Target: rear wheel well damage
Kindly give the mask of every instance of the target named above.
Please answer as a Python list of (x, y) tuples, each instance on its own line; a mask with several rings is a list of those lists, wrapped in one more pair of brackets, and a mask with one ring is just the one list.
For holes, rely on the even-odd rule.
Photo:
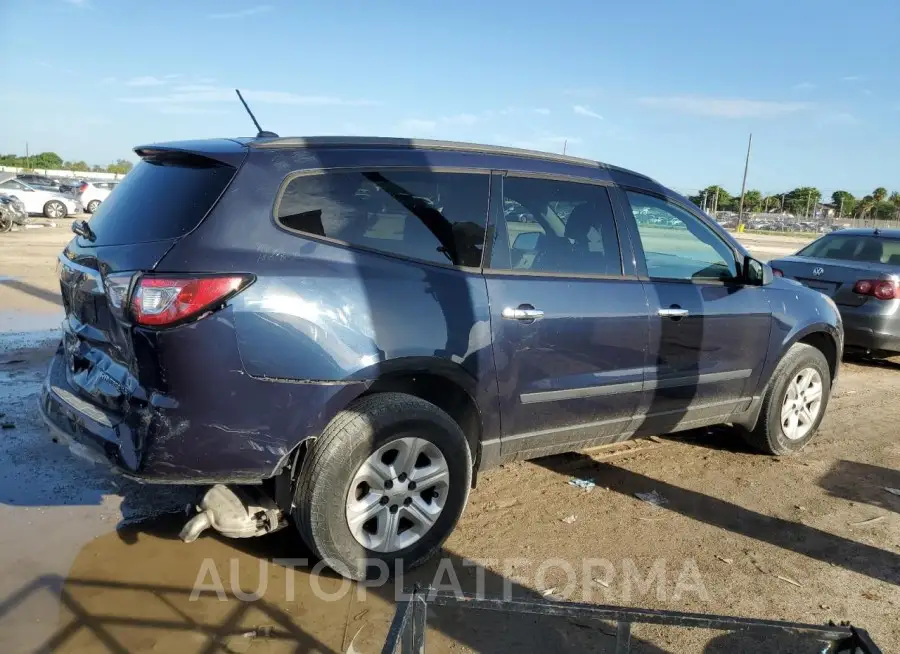
[[(399, 392), (417, 397), (433, 404), (449, 415), (460, 427), (465, 435), (469, 445), (474, 466), (472, 481), (474, 487), (480, 459), (480, 446), (482, 431), (482, 423), (480, 411), (472, 397), (460, 384), (438, 374), (437, 373), (395, 373), (383, 376), (375, 381), (361, 397), (388, 392)], [(280, 507), (289, 511), (293, 501), (292, 489), (306, 454), (314, 442), (316, 437), (311, 437), (302, 441), (290, 454), (285, 457), (276, 474), (266, 482)]]

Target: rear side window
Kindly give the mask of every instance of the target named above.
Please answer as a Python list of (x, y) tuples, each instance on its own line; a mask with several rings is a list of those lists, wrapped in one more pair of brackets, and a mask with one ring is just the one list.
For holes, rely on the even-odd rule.
[(142, 161), (126, 176), (90, 219), (90, 225), (97, 237), (93, 244), (83, 241), (83, 245), (114, 245), (166, 240), (182, 236), (198, 225), (234, 176), (237, 169), (202, 157), (179, 155), (162, 158), (149, 158)]
[(474, 267), (481, 265), (489, 191), (489, 178), (486, 174), (421, 171), (372, 170), (295, 176), (287, 185), (276, 210), (277, 221), (287, 229), (309, 235), (335, 239), (352, 245), (410, 258), (437, 263)]
[(578, 274), (622, 275), (619, 245), (613, 213), (607, 189), (597, 185), (556, 180), (508, 176), (503, 183), (503, 201), (506, 237), (495, 240), (492, 268), (519, 272), (537, 272), (563, 275)]
[(864, 263), (882, 263), (894, 265), (900, 265), (900, 239), (887, 238), (872, 236), (848, 235), (835, 234), (823, 237), (801, 250), (798, 254), (807, 257), (840, 260)]

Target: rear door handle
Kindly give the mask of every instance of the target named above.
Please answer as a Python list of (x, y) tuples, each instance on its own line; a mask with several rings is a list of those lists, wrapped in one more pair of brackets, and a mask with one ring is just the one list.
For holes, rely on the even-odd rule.
[(535, 309), (529, 305), (521, 305), (517, 308), (507, 307), (503, 309), (501, 314), (504, 319), (524, 321), (535, 321), (544, 317), (544, 312), (540, 310)]
[(670, 318), (677, 319), (685, 317), (689, 315), (689, 311), (685, 309), (675, 306), (668, 308), (660, 308), (658, 311), (658, 315), (661, 317), (666, 317)]

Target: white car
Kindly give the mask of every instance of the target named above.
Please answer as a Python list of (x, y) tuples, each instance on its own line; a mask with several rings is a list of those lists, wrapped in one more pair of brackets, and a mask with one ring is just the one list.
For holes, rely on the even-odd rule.
[(37, 189), (15, 178), (13, 174), (0, 173), (0, 193), (19, 199), (24, 205), (26, 211), (30, 214), (40, 214), (53, 219), (63, 218), (70, 214), (82, 213), (82, 207), (77, 201), (58, 192)]
[(89, 213), (94, 213), (102, 202), (107, 198), (118, 182), (111, 182), (95, 181), (93, 182), (83, 181), (78, 188), (76, 192), (76, 200), (80, 202), (84, 208)]

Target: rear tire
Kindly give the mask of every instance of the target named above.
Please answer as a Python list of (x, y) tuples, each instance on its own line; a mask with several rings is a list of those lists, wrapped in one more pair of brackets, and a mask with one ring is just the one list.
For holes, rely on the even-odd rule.
[(86, 211), (91, 214), (95, 213), (101, 204), (99, 200), (93, 200), (88, 203), (86, 207)]
[(43, 213), (46, 218), (53, 219), (59, 219), (67, 217), (67, 208), (61, 201), (54, 200), (46, 202), (43, 208)]
[(472, 476), (472, 457), (465, 434), (454, 420), (438, 407), (417, 397), (401, 393), (380, 393), (360, 398), (334, 418), (306, 454), (295, 486), (293, 519), (307, 545), (331, 568), (350, 579), (362, 580), (373, 570), (372, 559), (383, 561), (392, 576), (399, 565), (402, 571), (420, 565), (434, 554), (453, 530), (466, 504)]
[(751, 431), (745, 431), (744, 436), (749, 444), (764, 453), (774, 455), (788, 455), (800, 451), (814, 436), (825, 414), (831, 390), (831, 378), (829, 365), (823, 353), (815, 347), (798, 342), (790, 348), (778, 365), (767, 388), (756, 427)]

